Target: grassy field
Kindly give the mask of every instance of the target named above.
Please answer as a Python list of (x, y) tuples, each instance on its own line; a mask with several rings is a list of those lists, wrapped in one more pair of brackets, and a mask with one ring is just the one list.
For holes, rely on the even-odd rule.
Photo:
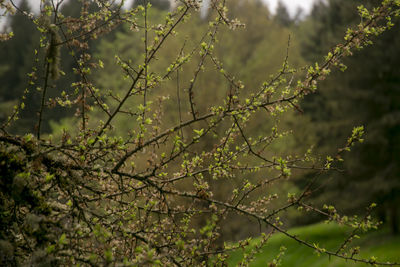
[[(318, 256), (313, 250), (307, 247), (299, 245), (296, 241), (292, 240), (281, 234), (275, 234), (268, 242), (266, 246), (262, 248), (262, 252), (256, 255), (255, 259), (249, 266), (266, 266), (279, 252), (280, 247), (283, 246), (287, 248), (281, 262), (283, 266), (292, 267), (331, 266), (329, 267), (366, 266), (366, 264), (349, 262), (344, 260), (323, 255)], [(361, 239), (353, 241), (354, 245), (361, 247), (360, 257), (369, 259), (371, 256), (375, 256), (378, 261), (383, 261), (400, 262), (400, 236), (392, 236), (386, 228), (360, 235)], [(332, 224), (325, 224), (322, 223), (293, 229), (289, 232), (311, 243), (316, 243), (328, 250), (335, 251), (343, 241), (351, 229)], [(235, 266), (242, 258), (243, 253), (240, 250), (231, 254), (229, 266)], [(255, 239), (252, 246), (258, 241)]]

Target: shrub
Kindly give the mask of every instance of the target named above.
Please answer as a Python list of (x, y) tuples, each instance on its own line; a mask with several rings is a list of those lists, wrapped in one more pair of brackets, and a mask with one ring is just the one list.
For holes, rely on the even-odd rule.
[[(128, 10), (109, 2), (98, 0), (94, 8), (84, 1), (78, 17), (63, 16), (59, 1), (44, 2), (37, 17), (19, 9), (13, 2), (1, 1), (2, 7), (30, 18), (41, 34), (27, 89), (9, 117), (1, 127), (0, 144), (1, 156), (1, 208), (0, 241), (2, 263), (12, 265), (102, 265), (125, 266), (162, 265), (223, 265), (231, 250), (245, 247), (250, 243), (247, 239), (230, 246), (219, 239), (225, 223), (233, 216), (245, 217), (265, 229), (260, 247), (275, 233), (280, 232), (320, 253), (360, 262), (379, 264), (375, 258), (365, 259), (357, 258), (358, 249), (348, 245), (358, 232), (378, 226), (368, 214), (363, 218), (341, 216), (333, 206), (315, 207), (305, 203), (319, 175), (313, 176), (298, 194), (288, 193), (286, 203), (279, 207), (273, 204), (278, 195), (269, 192), (270, 185), (287, 180), (293, 171), (312, 170), (329, 171), (354, 144), (362, 140), (363, 127), (356, 127), (344, 146), (334, 155), (319, 162), (310, 151), (303, 156), (273, 156), (268, 148), (286, 134), (279, 130), (279, 117), (291, 110), (300, 110), (299, 100), (316, 90), (318, 81), (325, 78), (333, 67), (345, 68), (340, 59), (371, 42), (371, 38), (392, 27), (391, 17), (399, 15), (400, 1), (386, 0), (372, 12), (360, 7), (361, 22), (358, 26), (347, 31), (344, 42), (334, 47), (323, 62), (304, 69), (292, 69), (286, 57), (280, 70), (258, 88), (246, 92), (244, 83), (228, 72), (214, 52), (221, 27), (233, 29), (243, 26), (238, 20), (230, 17), (225, 1), (211, 1), (208, 16), (213, 17), (199, 43), (189, 51), (182, 42), (175, 50), (174, 59), (164, 67), (157, 57), (169, 40), (176, 38), (181, 24), (187, 23), (200, 7), (198, 1), (181, 1), (174, 10), (166, 14), (162, 23), (152, 24), (151, 6), (148, 2)], [(98, 38), (110, 38), (103, 34), (119, 30), (119, 24), (126, 24), (141, 40), (133, 44), (142, 47), (142, 54), (133, 61), (117, 57), (117, 62), (122, 71), (125, 87), (116, 91), (103, 89), (96, 79), (96, 70), (103, 68), (105, 64), (91, 55), (89, 41)], [(337, 251), (327, 251), (322, 244), (312, 244), (286, 232), (279, 215), (291, 208), (321, 214), (331, 221), (352, 226), (354, 230)], [(34, 89), (41, 95), (35, 131), (21, 136), (8, 132), (27, 104), (25, 98)], [(46, 116), (54, 106), (73, 109), (76, 118), (58, 139), (42, 131)], [(59, 76), (65, 74), (60, 68), (60, 49), (67, 49), (74, 62), (73, 72), (79, 79), (71, 84), (71, 90), (63, 91), (55, 86)], [(219, 75), (225, 82), (223, 89), (197, 85), (205, 67), (215, 76)], [(258, 137), (246, 129), (247, 124), (261, 123), (267, 113), (270, 129)], [(169, 99), (163, 87), (177, 81), (177, 102), (165, 109)], [(223, 97), (205, 103), (198, 100), (201, 89), (203, 94), (223, 91)], [(124, 121), (129, 131), (122, 135), (118, 131), (118, 121)], [(257, 247), (246, 255), (242, 263), (246, 265), (257, 251)], [(191, 78), (185, 83), (179, 83), (179, 73)], [(168, 119), (168, 111), (178, 115), (178, 120)], [(12, 34), (3, 34), (2, 39), (11, 39)], [(184, 91), (179, 89), (181, 84), (185, 84)], [(227, 189), (228, 193), (218, 194)]]

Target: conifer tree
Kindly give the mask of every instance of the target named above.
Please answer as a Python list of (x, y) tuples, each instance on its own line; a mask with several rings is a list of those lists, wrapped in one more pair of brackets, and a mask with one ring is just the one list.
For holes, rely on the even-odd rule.
[[(348, 170), (344, 173), (330, 174), (331, 178), (326, 188), (321, 191), (317, 199), (321, 202), (335, 202), (340, 209), (347, 211), (354, 211), (370, 202), (377, 202), (380, 206), (381, 220), (389, 219), (393, 233), (397, 233), (399, 229), (398, 209), (400, 198), (400, 149), (399, 145), (400, 135), (400, 119), (398, 112), (400, 105), (399, 91), (400, 85), (399, 77), (400, 73), (400, 54), (398, 49), (400, 42), (400, 29), (397, 25), (392, 31), (383, 34), (382, 38), (374, 42), (374, 46), (354, 52), (354, 56), (346, 59), (344, 63), (349, 68), (343, 73), (337, 69), (330, 78), (320, 84), (321, 89), (315, 94), (306, 97), (303, 104), (305, 110), (318, 132), (317, 146), (322, 154), (330, 153), (336, 149), (338, 141), (344, 138), (354, 125), (365, 125), (365, 144), (354, 150), (346, 159), (343, 168)], [(312, 61), (324, 55), (328, 47), (342, 38), (343, 29), (348, 25), (358, 23), (355, 10), (358, 3), (371, 6), (379, 1), (358, 1), (330, 0), (326, 6), (321, 3), (314, 7), (311, 17), (314, 27), (307, 30), (310, 34), (303, 46), (303, 53)]]
[(277, 6), (275, 13), (276, 12), (274, 17), (278, 24), (282, 25), (286, 27), (289, 27), (293, 22), (292, 18), (291, 18), (286, 6), (285, 5), (281, 0), (279, 0)]

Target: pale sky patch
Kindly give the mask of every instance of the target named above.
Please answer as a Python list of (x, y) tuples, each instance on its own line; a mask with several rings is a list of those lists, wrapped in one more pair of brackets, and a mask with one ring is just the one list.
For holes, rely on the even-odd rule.
[[(307, 14), (311, 11), (312, 7), (312, 3), (313, 4), (315, 0), (281, 0), (286, 6), (288, 10), (291, 15), (294, 15), (299, 7), (302, 8), (304, 13)], [(278, 0), (263, 0), (268, 6), (270, 11), (273, 13), (275, 12), (278, 2)]]

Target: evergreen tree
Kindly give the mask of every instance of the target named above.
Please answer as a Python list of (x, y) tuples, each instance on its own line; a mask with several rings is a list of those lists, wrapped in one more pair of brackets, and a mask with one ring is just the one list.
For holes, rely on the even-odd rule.
[[(353, 211), (372, 202), (378, 202), (381, 207), (381, 219), (390, 218), (393, 232), (397, 233), (399, 228), (397, 216), (400, 197), (400, 118), (399, 114), (400, 104), (400, 88), (400, 54), (398, 50), (400, 43), (400, 27), (396, 27), (376, 41), (375, 49), (368, 48), (358, 52), (344, 62), (350, 69), (344, 73), (337, 71), (321, 85), (318, 93), (307, 97), (303, 104), (304, 109), (310, 118), (317, 132), (317, 147), (322, 147), (320, 154), (334, 153), (337, 148), (336, 144), (350, 133), (353, 126), (358, 125), (364, 125), (366, 134), (365, 144), (354, 149), (353, 153), (345, 161), (346, 173), (338, 173), (331, 175), (329, 184), (314, 201), (329, 202), (336, 202), (339, 208), (348, 211)], [(321, 47), (328, 47), (342, 38), (343, 29), (348, 25), (357, 23), (354, 8), (358, 4), (374, 5), (378, 1), (360, 1), (330, 0), (326, 6), (320, 1), (314, 8), (311, 18), (314, 23), (314, 28), (308, 30), (311, 34), (309, 43), (303, 45), (304, 55), (313, 60), (327, 53)]]
[(292, 18), (291, 18), (286, 6), (285, 5), (281, 0), (279, 0), (278, 3), (276, 10), (275, 19), (277, 23), (288, 28), (293, 22)]
[[(26, 74), (29, 71), (32, 58), (27, 55), (31, 50), (33, 38), (32, 34), (34, 31), (34, 27), (27, 17), (19, 13), (15, 14), (17, 15), (11, 17), (9, 23), (9, 27), (15, 36), (9, 41), (0, 43), (0, 57), (2, 58), (1, 65), (2, 71), (1, 75), (2, 83), (0, 89), (1, 100), (6, 101), (13, 100), (21, 95), (23, 91), (23, 80), (25, 80)], [(30, 13), (29, 5), (27, 0), (22, 0), (20, 9)]]
[[(20, 11), (10, 18), (8, 27), (13, 33), (13, 37), (10, 41), (0, 43), (0, 47), (1, 69), (0, 78), (2, 82), (0, 86), (0, 101), (3, 107), (12, 106), (16, 104), (27, 88), (31, 91), (27, 96), (25, 104), (28, 104), (23, 112), (26, 116), (26, 120), (31, 120), (35, 117), (37, 105), (35, 104), (38, 100), (32, 92), (32, 88), (29, 88), (29, 80), (27, 73), (31, 72), (34, 65), (34, 55), (32, 48), (36, 45), (39, 38), (34, 25), (27, 16), (23, 15)], [(23, 0), (20, 4), (20, 10), (30, 13), (30, 8), (27, 0)], [(14, 128), (17, 132), (23, 132), (29, 128), (24, 126), (24, 122), (23, 121)], [(4, 109), (0, 107), (0, 119), (2, 122), (7, 118), (8, 114)]]

